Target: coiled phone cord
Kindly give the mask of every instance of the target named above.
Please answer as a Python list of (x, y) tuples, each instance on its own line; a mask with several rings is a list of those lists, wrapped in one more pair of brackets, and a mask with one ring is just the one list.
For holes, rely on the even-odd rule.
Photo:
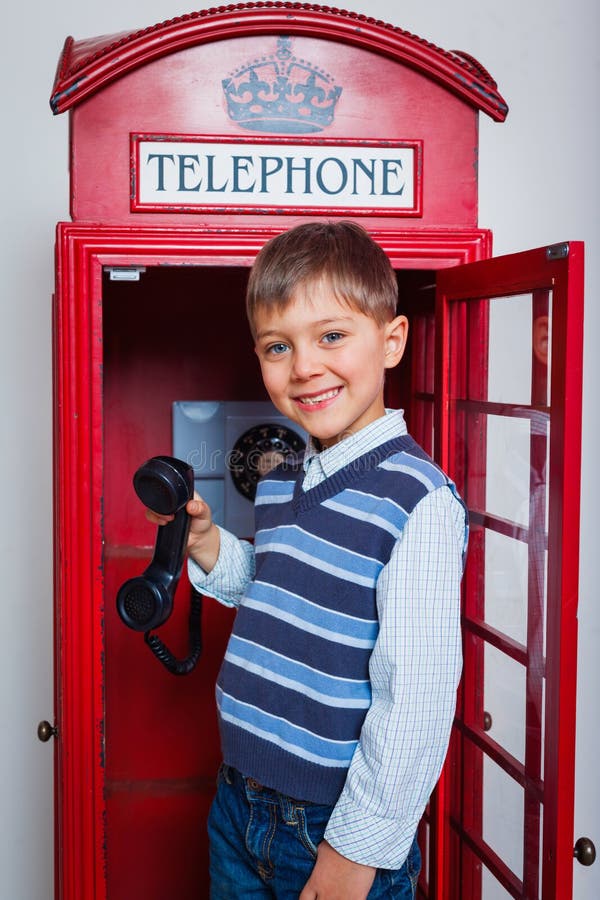
[(202, 651), (202, 633), (201, 629), (202, 595), (192, 587), (189, 620), (189, 644), (190, 652), (187, 658), (180, 660), (169, 650), (160, 638), (149, 631), (144, 634), (145, 641), (155, 656), (165, 667), (168, 671), (177, 676), (189, 674), (195, 667)]

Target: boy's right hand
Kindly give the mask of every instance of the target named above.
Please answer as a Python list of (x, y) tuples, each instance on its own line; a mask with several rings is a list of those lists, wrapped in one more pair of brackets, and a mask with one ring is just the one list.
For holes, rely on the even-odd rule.
[[(210, 507), (196, 492), (193, 497), (186, 505), (186, 511), (190, 517), (190, 527), (187, 548), (187, 552), (206, 573), (210, 572), (216, 563), (219, 554), (220, 540), (219, 530), (212, 520), (212, 515)], [(174, 519), (174, 515), (162, 515), (146, 508), (146, 517), (149, 521), (158, 526), (163, 526)]]

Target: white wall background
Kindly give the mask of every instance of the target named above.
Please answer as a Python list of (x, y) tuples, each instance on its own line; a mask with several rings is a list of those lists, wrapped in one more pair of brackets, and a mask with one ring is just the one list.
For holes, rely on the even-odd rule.
[[(3, 586), (3, 645), (0, 650), (0, 893), (1, 900), (49, 900), (53, 893), (52, 744), (42, 745), (36, 738), (37, 721), (53, 717), (52, 658), (51, 308), (54, 224), (68, 217), (68, 116), (53, 118), (48, 105), (56, 65), (66, 35), (81, 38), (143, 27), (191, 11), (197, 7), (172, 0), (103, 0), (102, 5), (59, 0), (50, 4), (10, 4), (3, 15), (5, 39), (1, 57), (4, 119), (0, 143), (2, 215), (0, 321), (0, 402), (2, 413), (0, 464), (0, 575)], [(597, 459), (600, 443), (598, 391), (600, 266), (599, 161), (600, 7), (596, 0), (504, 0), (500, 5), (474, 0), (346, 0), (338, 5), (393, 23), (447, 49), (463, 49), (478, 58), (496, 79), (511, 111), (502, 126), (481, 115), (480, 172), (480, 225), (493, 228), (496, 255), (571, 238), (587, 241), (587, 283), (584, 404), (577, 783), (575, 836), (589, 835), (600, 851), (600, 791), (597, 764), (600, 753), (600, 731), (597, 696), (600, 685), (600, 608), (597, 583), (598, 527), (595, 516), (600, 499)], [(600, 860), (590, 870), (575, 865), (575, 900), (596, 900), (600, 895)]]

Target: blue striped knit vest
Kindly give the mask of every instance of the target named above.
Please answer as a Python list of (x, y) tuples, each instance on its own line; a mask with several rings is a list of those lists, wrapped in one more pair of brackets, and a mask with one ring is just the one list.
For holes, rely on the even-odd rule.
[(240, 605), (217, 684), (217, 697), (224, 762), (263, 784), (297, 799), (332, 805), (338, 800), (371, 698), (368, 663), (378, 632), (376, 583), (413, 508), (430, 491), (447, 484), (453, 491), (453, 485), (408, 434), (393, 439), (365, 454), (305, 493), (302, 488), (303, 467), (281, 466), (260, 482), (256, 500), (256, 574)]

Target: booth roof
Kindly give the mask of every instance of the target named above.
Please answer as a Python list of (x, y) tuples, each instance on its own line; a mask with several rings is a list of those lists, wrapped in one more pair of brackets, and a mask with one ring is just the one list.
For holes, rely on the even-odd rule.
[(397, 27), (358, 13), (315, 4), (284, 2), (251, 2), (217, 7), (190, 13), (140, 30), (77, 40), (69, 36), (66, 40), (59, 60), (50, 103), (54, 114), (64, 112), (129, 72), (153, 60), (192, 46), (233, 37), (261, 34), (314, 35), (377, 52), (420, 71), (497, 121), (505, 120), (508, 109), (492, 77), (476, 59), (460, 51), (446, 51), (423, 39)]

